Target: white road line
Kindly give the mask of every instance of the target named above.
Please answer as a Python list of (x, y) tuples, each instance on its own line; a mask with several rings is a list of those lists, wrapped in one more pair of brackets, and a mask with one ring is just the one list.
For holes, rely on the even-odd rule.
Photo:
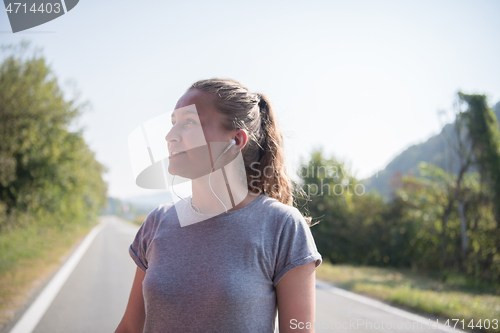
[(401, 317), (407, 319), (415, 321), (424, 324), (430, 328), (440, 330), (444, 332), (454, 333), (461, 332), (467, 332), (462, 330), (449, 327), (435, 321), (430, 320), (427, 318), (414, 314), (408, 312), (369, 298), (332, 286), (324, 281), (317, 280), (316, 286), (319, 288), (340, 296), (342, 296), (361, 303), (380, 309), (384, 311)]
[(105, 221), (101, 223), (92, 229), (76, 250), (63, 266), (56, 274), (37, 298), (12, 329), (9, 333), (31, 333), (35, 328), (58, 293), (92, 242), (105, 225)]

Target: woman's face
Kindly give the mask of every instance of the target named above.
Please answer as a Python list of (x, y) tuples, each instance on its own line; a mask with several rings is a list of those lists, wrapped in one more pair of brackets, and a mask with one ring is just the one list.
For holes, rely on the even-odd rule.
[[(168, 145), (169, 155), (169, 165), (168, 170), (170, 174), (177, 175), (190, 179), (194, 179), (206, 175), (211, 171), (212, 165), (210, 161), (210, 151), (213, 157), (214, 163), (231, 140), (231, 132), (222, 128), (222, 120), (221, 115), (216, 109), (209, 95), (196, 89), (190, 89), (179, 99), (172, 114), (172, 123), (173, 127), (165, 137)], [(209, 142), (210, 147), (206, 146)], [(220, 161), (217, 165), (218, 168)]]

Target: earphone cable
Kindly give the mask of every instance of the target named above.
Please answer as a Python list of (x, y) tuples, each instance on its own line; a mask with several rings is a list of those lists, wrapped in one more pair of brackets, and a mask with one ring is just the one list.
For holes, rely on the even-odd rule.
[(219, 157), (216, 162), (215, 162), (213, 167), (210, 173), (209, 178), (209, 186), (213, 194), (214, 194), (224, 207), (227, 214), (227, 208), (217, 195), (216, 195), (211, 186), (211, 175), (215, 168), (215, 166), (220, 159), (224, 153), (224, 151)]

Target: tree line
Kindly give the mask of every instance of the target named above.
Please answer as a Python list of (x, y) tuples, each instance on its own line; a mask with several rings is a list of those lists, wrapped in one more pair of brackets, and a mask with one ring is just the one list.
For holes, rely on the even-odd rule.
[(94, 152), (90, 150), (83, 137), (82, 130), (69, 131), (70, 124), (83, 112), (86, 104), (77, 102), (77, 98), (69, 98), (64, 95), (54, 74), (47, 64), (44, 57), (32, 52), (28, 41), (17, 45), (3, 45), (2, 50), (7, 53), (0, 66), (0, 232), (26, 227), (34, 224), (62, 228), (66, 225), (92, 223), (106, 199), (107, 184), (102, 180), (102, 174), (106, 171), (103, 165), (96, 161)]
[(498, 120), (487, 103), (485, 95), (469, 95), (459, 92), (457, 99), (453, 135), (448, 138), (447, 152), (460, 157), (446, 170), (430, 163), (420, 162), (418, 176), (395, 174), (391, 181), (393, 190), (389, 202), (374, 190), (369, 192), (353, 191), (363, 183), (354, 177), (341, 161), (325, 157), (321, 149), (314, 151), (309, 161), (301, 163), (301, 170), (315, 170), (316, 172), (299, 173), (300, 181), (297, 185), (297, 208), (318, 222), (311, 230), (314, 236), (319, 250), (325, 259), (333, 263), (347, 263), (382, 266), (409, 267), (421, 269), (458, 271), (478, 280), (498, 281), (500, 277), (500, 137)]

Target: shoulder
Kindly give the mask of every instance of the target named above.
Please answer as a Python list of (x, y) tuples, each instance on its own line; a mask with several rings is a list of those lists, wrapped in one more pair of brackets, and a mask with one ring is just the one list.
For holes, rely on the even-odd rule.
[(282, 221), (283, 227), (285, 224), (292, 225), (303, 225), (307, 226), (307, 222), (302, 214), (296, 207), (285, 204), (276, 199), (266, 196), (264, 196), (261, 204), (261, 208), (268, 214), (272, 215), (278, 220)]
[(154, 230), (158, 227), (162, 220), (164, 220), (166, 215), (175, 214), (175, 207), (174, 203), (165, 203), (158, 206), (149, 212), (143, 223), (141, 227), (143, 227), (149, 230)]
[(295, 217), (303, 216), (300, 212), (296, 207), (285, 204), (276, 199), (272, 198), (268, 196), (264, 196), (264, 198), (261, 204), (271, 210), (273, 210), (279, 213), (287, 215), (292, 215)]

